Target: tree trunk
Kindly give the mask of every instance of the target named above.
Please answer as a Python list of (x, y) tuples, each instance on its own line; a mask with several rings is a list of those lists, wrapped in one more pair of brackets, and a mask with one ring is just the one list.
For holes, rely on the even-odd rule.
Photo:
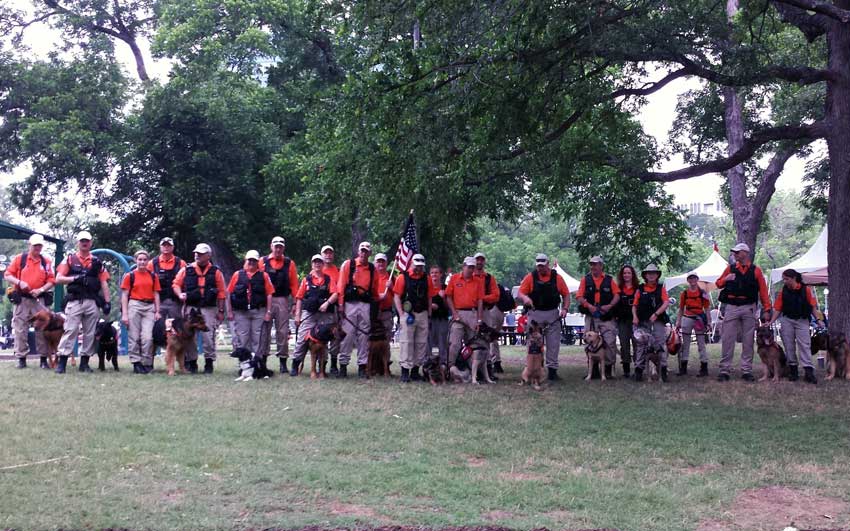
[(351, 227), (351, 256), (357, 256), (359, 250), (358, 247), (360, 243), (366, 240), (366, 228), (363, 223), (359, 209), (355, 211), (355, 215)]
[(123, 39), (128, 45), (130, 47), (136, 62), (137, 73), (141, 81), (148, 82), (150, 78), (147, 72), (143, 55), (134, 37), (130, 35)]
[[(830, 165), (830, 175), (828, 213), (828, 271), (831, 279), (828, 298), (830, 328), (850, 335), (850, 282), (846, 281), (850, 273), (850, 240), (846, 232), (850, 227), (850, 151), (850, 83), (846, 80), (850, 74), (850, 25), (834, 22), (828, 32), (828, 68), (837, 75), (827, 82), (826, 108), (827, 130), (827, 141)], [(842, 9), (850, 9), (850, 0), (836, 0), (835, 4)]]

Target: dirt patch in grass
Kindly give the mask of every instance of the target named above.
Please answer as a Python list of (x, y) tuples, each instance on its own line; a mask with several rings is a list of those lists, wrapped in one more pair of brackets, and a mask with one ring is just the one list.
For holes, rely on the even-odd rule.
[(480, 468), (486, 466), (488, 462), (484, 458), (476, 456), (468, 456), (466, 462), (467, 466), (473, 468)]
[(330, 505), (329, 510), (331, 514), (339, 516), (352, 517), (360, 519), (375, 520), (379, 518), (376, 511), (371, 508), (364, 506), (344, 503), (337, 501), (333, 501)]
[(550, 478), (543, 474), (528, 472), (503, 472), (498, 475), (500, 479), (510, 481), (525, 481), (548, 482)]
[(709, 464), (705, 464), (692, 466), (687, 466), (679, 468), (679, 473), (688, 476), (693, 475), (697, 475), (709, 473), (719, 469), (721, 465), (714, 463)]
[(495, 510), (482, 514), (482, 517), (486, 520), (495, 522), (508, 519), (515, 517), (513, 513), (506, 511), (499, 510)]
[[(820, 496), (816, 494), (779, 486), (772, 486), (744, 491), (735, 498), (730, 510), (725, 513), (723, 519), (712, 519), (701, 522), (697, 531), (721, 531), (767, 529), (780, 529), (793, 523), (796, 527), (804, 529), (823, 526), (838, 527), (846, 526), (848, 504), (839, 499)], [(837, 514), (843, 516), (836, 519)]]
[(174, 504), (180, 503), (184, 499), (185, 495), (185, 491), (182, 489), (176, 488), (178, 489), (172, 489), (165, 492), (161, 495), (161, 500), (167, 503)]

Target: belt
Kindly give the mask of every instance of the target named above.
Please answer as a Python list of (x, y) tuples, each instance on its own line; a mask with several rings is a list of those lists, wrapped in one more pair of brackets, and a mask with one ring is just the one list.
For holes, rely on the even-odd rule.
[(144, 303), (152, 304), (154, 301), (154, 299), (139, 299), (131, 298), (131, 300)]
[(456, 308), (457, 311), (474, 311), (477, 309), (475, 308)]

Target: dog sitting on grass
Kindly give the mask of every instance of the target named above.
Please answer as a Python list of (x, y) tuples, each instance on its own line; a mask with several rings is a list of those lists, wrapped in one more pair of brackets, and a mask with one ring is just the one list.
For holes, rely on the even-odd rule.
[(850, 371), (847, 366), (850, 355), (850, 347), (846, 335), (840, 332), (829, 332), (828, 339), (828, 346), (827, 350), (829, 366), (828, 373), (825, 379), (831, 380), (838, 376), (839, 378), (844, 377), (845, 380), (850, 380)]
[[(584, 381), (589, 381), (592, 376), (593, 366), (600, 367), (604, 366), (606, 348), (605, 341), (600, 333), (592, 330), (584, 333), (585, 350), (587, 361), (587, 375)], [(601, 381), (605, 381), (606, 377), (604, 371), (600, 371)]]
[(444, 383), (446, 378), (445, 375), (444, 370), (441, 365), (439, 355), (432, 355), (427, 358), (422, 367), (423, 375), (424, 378), (434, 386)]
[[(64, 315), (45, 309), (37, 312), (28, 320), (34, 328), (42, 333), (45, 339), (47, 346), (47, 354), (49, 368), (55, 368), (57, 363), (57, 355), (58, 345), (64, 330), (64, 324), (65, 320)], [(72, 365), (75, 364), (75, 360), (72, 356)]]
[(478, 380), (479, 374), (479, 370), (483, 376), (486, 383), (491, 384), (495, 382), (490, 373), (487, 361), (489, 356), (489, 344), (497, 340), (499, 335), (498, 331), (484, 323), (480, 323), (477, 331), (474, 336), (470, 341), (473, 352), (471, 364), (471, 383), (475, 385), (479, 384)]
[(230, 355), (239, 361), (240, 374), (234, 381), (247, 381), (261, 379), (269, 379), (273, 374), (266, 366), (266, 358), (257, 355), (248, 349), (240, 347), (234, 350)]
[(102, 372), (106, 370), (105, 362), (110, 360), (115, 371), (119, 371), (118, 364), (118, 347), (117, 336), (112, 321), (106, 320), (98, 323), (96, 327), (95, 338), (97, 346), (98, 364), (98, 370)]
[(181, 373), (185, 373), (185, 353), (190, 344), (195, 341), (197, 331), (208, 331), (208, 328), (200, 311), (192, 308), (186, 318), (162, 319), (154, 324), (154, 344), (161, 347), (161, 337), (164, 331), (166, 352), (165, 357), (167, 374), (172, 377), (175, 373), (175, 361)]
[(765, 366), (764, 375), (758, 381), (764, 381), (769, 378), (774, 382), (778, 382), (781, 377), (787, 377), (789, 370), (785, 353), (782, 347), (776, 343), (773, 330), (770, 326), (762, 326), (757, 329), (756, 338), (758, 355)]
[[(343, 334), (340, 327), (334, 323), (329, 323), (325, 324), (317, 324), (310, 330), (306, 336), (307, 348), (311, 358), (310, 379), (324, 379), (326, 376), (325, 367), (327, 356), (327, 348), (329, 341), (335, 338), (340, 339)], [(303, 368), (303, 364), (299, 368), (299, 373)]]
[(366, 372), (369, 377), (380, 375), (383, 376), (392, 376), (389, 369), (390, 357), (390, 345), (387, 339), (385, 326), (382, 321), (374, 318), (371, 322), (368, 346), (368, 355)]
[(535, 390), (540, 390), (543, 382), (544, 374), (543, 364), (544, 338), (541, 326), (533, 319), (527, 332), (527, 347), (526, 366), (522, 372), (520, 385), (528, 384), (532, 385)]

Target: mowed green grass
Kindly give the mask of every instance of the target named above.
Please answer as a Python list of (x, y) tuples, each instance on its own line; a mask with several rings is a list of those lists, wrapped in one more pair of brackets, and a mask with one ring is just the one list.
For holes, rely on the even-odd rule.
[(402, 525), (428, 526), (497, 525), (520, 529), (609, 528), (637, 530), (691, 530), (708, 520), (736, 529), (736, 498), (749, 489), (780, 485), (808, 497), (833, 499), (842, 508), (829, 520), (809, 515), (821, 528), (847, 526), (850, 521), (850, 415), (850, 384), (845, 382), (750, 384), (737, 380), (723, 384), (710, 379), (670, 377), (672, 382), (584, 381), (583, 355), (577, 347), (562, 350), (564, 381), (538, 392), (518, 385), (521, 351), (509, 348), (507, 373), (496, 386), (433, 386), (383, 380), (311, 381), (305, 377), (234, 383), (235, 363), (224, 356), (212, 376), (133, 375), (122, 357), (122, 372), (84, 375), (74, 370), (63, 376), (36, 369), (16, 370), (12, 362), (0, 363), (0, 434), (0, 529), (233, 529)]

